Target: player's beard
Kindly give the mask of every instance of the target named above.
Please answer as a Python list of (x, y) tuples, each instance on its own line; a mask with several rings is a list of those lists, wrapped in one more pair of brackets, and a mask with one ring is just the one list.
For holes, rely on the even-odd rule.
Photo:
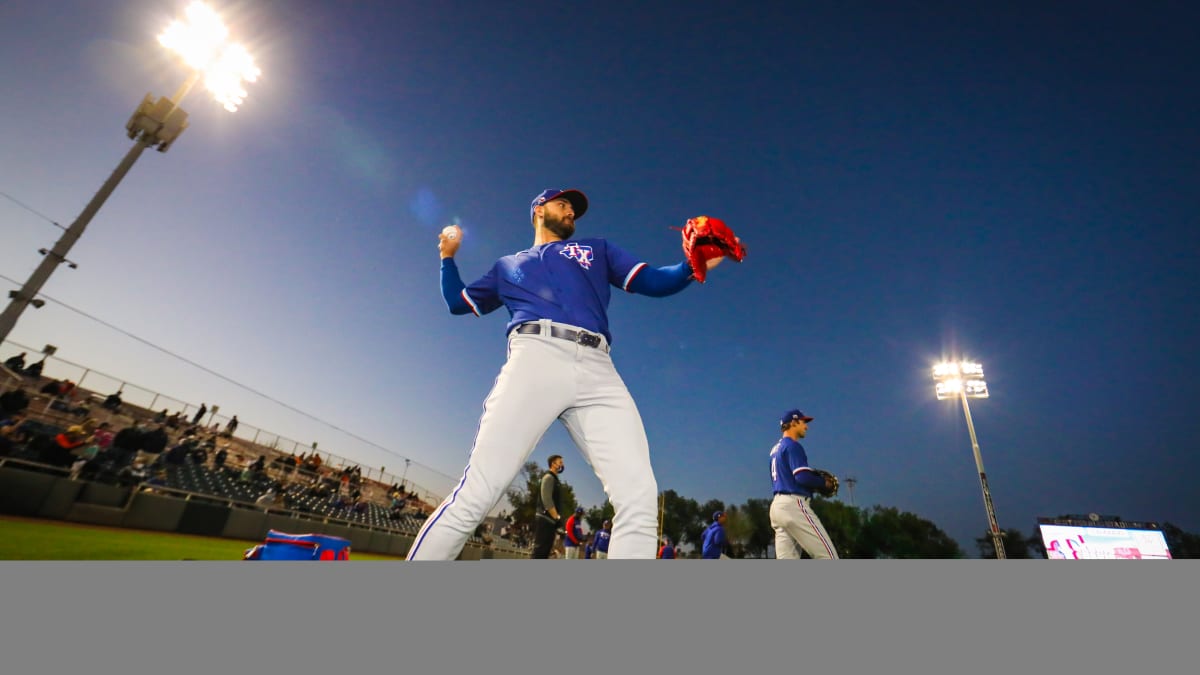
[(564, 219), (546, 215), (543, 220), (543, 227), (562, 240), (569, 240), (573, 235), (575, 230), (573, 218), (569, 222)]

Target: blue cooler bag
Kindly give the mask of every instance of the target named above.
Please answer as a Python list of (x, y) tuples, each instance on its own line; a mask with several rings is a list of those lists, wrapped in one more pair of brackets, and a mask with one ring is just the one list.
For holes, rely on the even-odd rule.
[(264, 543), (246, 550), (243, 560), (284, 561), (324, 561), (349, 560), (350, 541), (344, 538), (319, 534), (290, 534), (270, 529)]

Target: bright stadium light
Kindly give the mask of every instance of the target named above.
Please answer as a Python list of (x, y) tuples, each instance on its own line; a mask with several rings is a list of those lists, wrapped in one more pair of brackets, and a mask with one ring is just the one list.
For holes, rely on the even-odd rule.
[(993, 540), (997, 559), (1006, 558), (1001, 532), (998, 525), (968, 404), (968, 398), (985, 398), (989, 396), (986, 382), (983, 378), (983, 369), (980, 363), (966, 361), (938, 363), (931, 369), (935, 382), (935, 393), (938, 400), (946, 400), (954, 398), (961, 400), (968, 428), (978, 472), (989, 523), (990, 533)]
[(186, 8), (187, 24), (177, 20), (171, 22), (158, 37), (160, 44), (180, 55), (189, 66), (196, 70), (204, 70), (216, 56), (228, 35), (228, 30), (214, 10), (201, 2), (195, 2)]
[(186, 9), (188, 23), (173, 21), (158, 37), (160, 44), (179, 55), (204, 81), (205, 86), (223, 106), (228, 111), (235, 112), (247, 94), (241, 83), (256, 81), (261, 72), (246, 49), (239, 44), (227, 43), (228, 30), (214, 10), (201, 2), (195, 2)]
[(227, 111), (236, 111), (247, 95), (242, 82), (255, 82), (261, 73), (247, 51), (239, 45), (226, 43), (228, 31), (218, 15), (203, 2), (195, 2), (186, 9), (187, 22), (173, 21), (158, 37), (159, 43), (179, 55), (192, 71), (172, 97), (157, 97), (147, 93), (126, 124), (127, 136), (135, 142), (125, 156), (77, 218), (43, 259), (20, 290), (9, 292), (11, 301), (0, 315), (0, 342), (6, 340), (26, 306), (40, 307), (45, 302), (35, 297), (59, 263), (66, 262), (74, 269), (75, 264), (67, 260), (66, 255), (95, 215), (146, 148), (153, 147), (164, 153), (188, 126), (187, 113), (178, 106), (196, 82), (203, 78), (205, 86)]

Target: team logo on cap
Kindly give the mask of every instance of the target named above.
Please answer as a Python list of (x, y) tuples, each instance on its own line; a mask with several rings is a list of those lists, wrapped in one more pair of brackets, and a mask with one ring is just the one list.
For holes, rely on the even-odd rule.
[(564, 246), (561, 252), (563, 256), (576, 261), (585, 269), (589, 269), (594, 259), (592, 247), (575, 243), (571, 243)]

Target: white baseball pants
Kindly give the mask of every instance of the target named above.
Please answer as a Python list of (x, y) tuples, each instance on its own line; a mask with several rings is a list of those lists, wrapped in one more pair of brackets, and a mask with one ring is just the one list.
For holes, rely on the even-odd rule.
[(776, 494), (772, 502), (769, 511), (770, 520), (775, 533), (776, 559), (801, 559), (800, 547), (815, 559), (839, 559), (837, 551), (816, 514), (811, 507), (811, 498), (798, 495)]
[(408, 554), (407, 560), (454, 560), (472, 533), (501, 499), (550, 425), (557, 419), (564, 425), (587, 463), (591, 466), (615, 509), (608, 558), (654, 559), (657, 545), (657, 485), (650, 462), (648, 442), (638, 409), (608, 354), (605, 340), (598, 349), (549, 335), (549, 320), (540, 320), (544, 334), (509, 334), (508, 358), (486, 400), (471, 453), (459, 483), (430, 516), (418, 534)]

